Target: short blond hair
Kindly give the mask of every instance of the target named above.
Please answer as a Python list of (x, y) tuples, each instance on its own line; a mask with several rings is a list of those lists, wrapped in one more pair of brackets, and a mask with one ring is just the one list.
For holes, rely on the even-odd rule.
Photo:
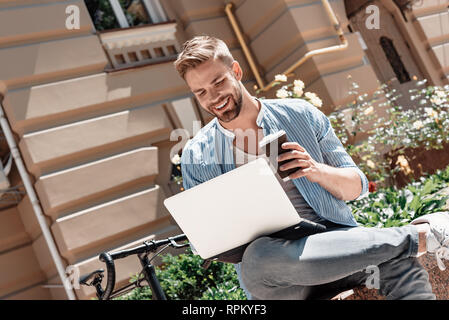
[(185, 42), (183, 46), (182, 51), (178, 56), (177, 60), (174, 63), (176, 69), (181, 77), (185, 80), (185, 75), (187, 71), (211, 59), (218, 59), (223, 62), (226, 66), (231, 67), (234, 59), (225, 43), (220, 39), (209, 36), (197, 36)]

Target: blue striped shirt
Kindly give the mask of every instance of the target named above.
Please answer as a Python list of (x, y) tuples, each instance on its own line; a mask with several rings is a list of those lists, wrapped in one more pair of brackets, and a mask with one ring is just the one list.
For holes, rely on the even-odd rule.
[[(303, 147), (315, 161), (339, 168), (350, 167), (355, 169), (360, 176), (362, 189), (361, 193), (357, 199), (364, 197), (368, 194), (368, 181), (364, 173), (359, 169), (336, 136), (329, 120), (322, 112), (307, 101), (302, 99), (263, 99), (256, 121), (257, 125), (263, 129), (264, 136), (282, 130), (286, 132), (288, 141), (296, 142)], [(233, 147), (234, 133), (224, 128), (216, 117), (206, 125), (191, 139), (184, 146), (181, 158), (181, 168), (183, 180), (183, 185), (186, 190), (236, 168), (233, 153)], [(305, 177), (291, 180), (307, 202), (320, 217), (335, 223), (351, 226), (358, 226), (349, 207), (345, 201), (338, 199), (317, 183), (311, 182)]]

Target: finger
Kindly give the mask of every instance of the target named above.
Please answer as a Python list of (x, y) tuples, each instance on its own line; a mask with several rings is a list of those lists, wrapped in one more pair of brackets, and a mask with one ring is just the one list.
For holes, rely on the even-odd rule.
[(296, 150), (291, 150), (293, 151), (283, 153), (277, 157), (278, 161), (284, 161), (290, 159), (294, 159), (296, 158), (308, 160), (310, 157), (307, 153)]
[(294, 159), (284, 164), (279, 167), (279, 170), (284, 171), (293, 168), (306, 168), (310, 166), (310, 162), (306, 160), (298, 159)]
[(308, 167), (310, 168), (301, 169), (296, 171), (289, 175), (290, 180), (291, 179), (295, 179), (307, 176), (312, 170), (312, 168)]
[(303, 152), (307, 151), (306, 150), (296, 142), (284, 142), (281, 146), (282, 149), (294, 149)]

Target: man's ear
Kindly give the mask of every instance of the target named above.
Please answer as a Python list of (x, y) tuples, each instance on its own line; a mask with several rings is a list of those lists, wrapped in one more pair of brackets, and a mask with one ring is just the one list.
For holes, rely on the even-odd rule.
[(237, 61), (233, 61), (231, 68), (234, 75), (237, 81), (238, 79), (238, 81), (242, 80), (243, 74), (243, 72), (238, 62)]

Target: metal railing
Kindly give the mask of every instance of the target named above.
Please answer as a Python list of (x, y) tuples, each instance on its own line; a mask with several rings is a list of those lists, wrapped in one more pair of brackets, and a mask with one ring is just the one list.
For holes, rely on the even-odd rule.
[(34, 189), (33, 184), (23, 161), (12, 131), (8, 121), (6, 117), (2, 103), (4, 96), (2, 91), (6, 91), (6, 87), (2, 87), (2, 83), (0, 81), (0, 126), (5, 136), (9, 148), (22, 181), (25, 189), (30, 201), (37, 220), (41, 229), (45, 241), (48, 246), (52, 259), (55, 264), (58, 274), (63, 284), (66, 293), (69, 300), (76, 300), (76, 296), (73, 290), (71, 282), (66, 273), (64, 263), (60, 255), (54, 239), (40, 205), (40, 202)]

